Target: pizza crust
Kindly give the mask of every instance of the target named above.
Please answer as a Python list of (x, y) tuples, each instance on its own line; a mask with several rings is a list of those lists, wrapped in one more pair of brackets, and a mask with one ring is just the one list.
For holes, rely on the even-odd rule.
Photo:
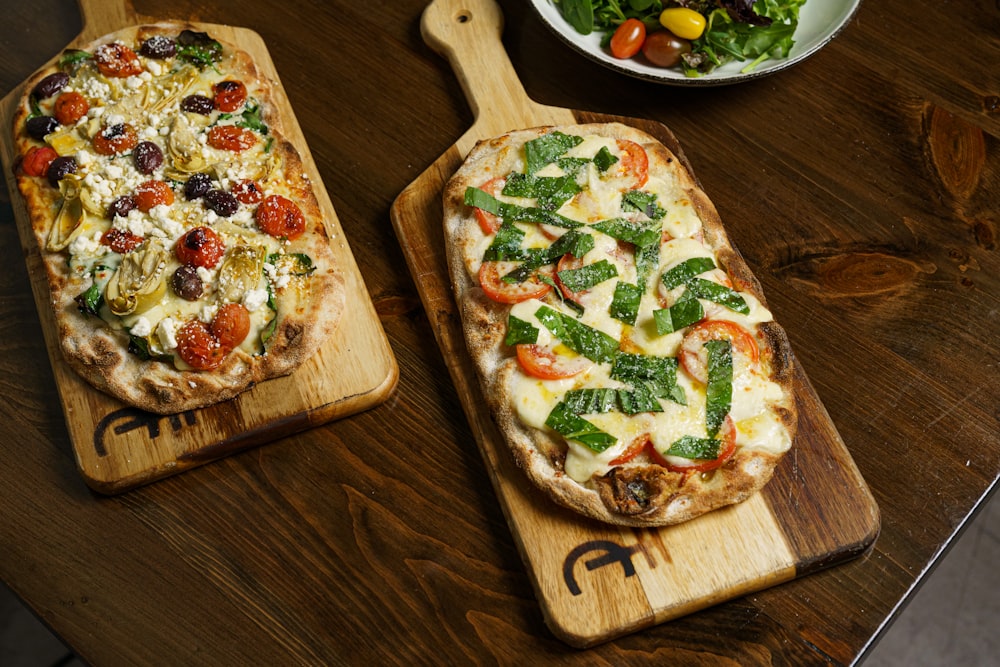
[[(74, 299), (79, 294), (80, 278), (72, 275), (66, 253), (48, 251), (46, 245), (61, 199), (59, 190), (50, 186), (43, 177), (28, 177), (19, 168), (16, 173), (48, 282), (60, 348), (67, 364), (94, 387), (131, 406), (165, 415), (208, 406), (234, 397), (261, 382), (291, 373), (314, 355), (337, 326), (342, 316), (346, 297), (345, 284), (334, 257), (322, 211), (297, 149), (286, 139), (270, 82), (261, 77), (248, 53), (224, 43), (226, 56), (219, 66), (227, 77), (244, 80), (261, 106), (261, 116), (268, 129), (272, 155), (282, 171), (278, 190), (298, 205), (306, 219), (306, 233), (283, 244), (283, 252), (309, 255), (316, 270), (306, 279), (296, 279), (274, 291), (278, 322), (261, 355), (237, 347), (220, 366), (208, 372), (182, 368), (168, 361), (145, 360), (128, 351), (129, 339), (126, 331), (111, 329), (102, 318), (82, 315)], [(168, 22), (130, 28), (107, 35), (81, 48), (91, 52), (98, 46), (116, 41), (134, 45), (153, 35), (177, 35), (182, 29), (198, 30), (190, 24)], [(57, 69), (54, 65), (36, 73), (25, 85), (24, 97), (15, 111), (12, 128), (19, 156), (41, 143), (27, 135), (24, 125), (31, 112), (29, 96), (36, 83)], [(196, 85), (192, 92), (206, 93)]]
[[(614, 123), (525, 129), (479, 143), (446, 186), (443, 196), (445, 237), (449, 271), (468, 349), (494, 420), (515, 461), (532, 483), (553, 501), (584, 516), (615, 525), (649, 527), (670, 525), (686, 521), (718, 508), (744, 501), (767, 484), (784, 453), (741, 447), (722, 467), (704, 474), (672, 472), (661, 466), (638, 461), (616, 466), (583, 482), (572, 479), (566, 472), (567, 443), (551, 429), (527, 426), (517, 412), (517, 377), (522, 374), (513, 349), (504, 344), (510, 307), (489, 299), (475, 277), (485, 247), (472, 208), (463, 203), (466, 187), (479, 187), (491, 179), (523, 168), (522, 146), (529, 140), (554, 131), (583, 136), (594, 135), (633, 141), (643, 146), (648, 154), (650, 173), (665, 174), (692, 202), (703, 226), (705, 239), (716, 250), (719, 266), (727, 272), (735, 288), (766, 304), (759, 284), (728, 238), (714, 206), (678, 158), (653, 137), (627, 125)], [(798, 422), (794, 398), (792, 356), (787, 337), (779, 325), (772, 321), (760, 324), (754, 334), (761, 351), (762, 371), (782, 392), (771, 408), (792, 442)]]

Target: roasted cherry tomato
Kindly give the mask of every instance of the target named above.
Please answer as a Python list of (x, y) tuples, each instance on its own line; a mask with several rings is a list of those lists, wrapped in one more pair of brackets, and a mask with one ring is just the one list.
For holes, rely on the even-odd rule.
[(124, 254), (133, 250), (144, 242), (143, 237), (134, 234), (128, 231), (115, 228), (110, 228), (101, 236), (101, 243), (107, 246), (116, 253)]
[(169, 205), (173, 204), (175, 197), (173, 190), (166, 182), (157, 180), (150, 180), (142, 183), (138, 186), (134, 192), (134, 196), (137, 208), (143, 212), (147, 212), (156, 206), (161, 205)]
[(582, 356), (569, 356), (558, 354), (546, 346), (531, 344), (518, 344), (516, 347), (517, 359), (522, 368), (527, 374), (540, 379), (562, 379), (576, 376), (592, 367), (594, 363)]
[(132, 49), (118, 41), (98, 46), (94, 53), (94, 59), (99, 71), (104, 75), (110, 78), (123, 78), (140, 74), (143, 70), (138, 57)]
[(654, 65), (661, 67), (674, 67), (680, 62), (683, 55), (691, 51), (691, 45), (689, 41), (681, 38), (666, 30), (660, 30), (648, 34), (641, 50), (646, 59)]
[(280, 195), (270, 195), (261, 202), (255, 213), (255, 219), (259, 227), (266, 233), (277, 238), (294, 239), (304, 233), (306, 224), (304, 216), (300, 208), (292, 201)]
[(225, 250), (225, 242), (212, 228), (202, 226), (191, 229), (179, 238), (174, 247), (176, 257), (183, 264), (189, 264), (206, 268), (213, 268), (220, 262)]
[(219, 308), (209, 327), (211, 332), (219, 342), (222, 347), (227, 350), (233, 350), (245, 340), (250, 331), (251, 323), (249, 312), (244, 306), (238, 303), (227, 303)]
[(679, 361), (681, 366), (690, 377), (703, 384), (708, 382), (707, 354), (703, 349), (705, 342), (712, 340), (728, 340), (732, 344), (734, 355), (739, 354), (752, 366), (759, 362), (759, 349), (753, 336), (746, 328), (727, 320), (705, 320), (691, 326), (684, 337), (679, 350)]
[(24, 174), (28, 176), (42, 176), (46, 174), (50, 165), (58, 156), (55, 150), (48, 146), (36, 146), (29, 149), (25, 155), (21, 163), (21, 168)]
[(538, 278), (536, 273), (521, 283), (506, 283), (501, 278), (519, 265), (519, 263), (513, 262), (483, 261), (478, 276), (481, 287), (490, 299), (501, 303), (512, 304), (535, 298), (540, 298), (551, 290), (551, 286)]
[(674, 456), (667, 456), (660, 453), (654, 447), (650, 446), (649, 450), (654, 461), (674, 472), (706, 472), (718, 468), (732, 457), (736, 449), (736, 428), (731, 418), (727, 416), (717, 436), (722, 442), (718, 456), (714, 459), (686, 459)]
[(244, 204), (256, 204), (263, 200), (263, 193), (258, 183), (249, 179), (245, 179), (234, 184), (231, 189), (231, 192), (238, 201)]
[(706, 19), (702, 14), (692, 9), (681, 7), (663, 9), (659, 17), (659, 21), (662, 26), (679, 38), (687, 40), (696, 40), (702, 35), (706, 26)]
[(192, 319), (180, 327), (176, 334), (177, 345), (176, 350), (179, 357), (185, 362), (197, 370), (210, 370), (218, 367), (225, 358), (228, 352), (211, 332), (210, 327), (198, 319)]
[(236, 152), (241, 152), (246, 150), (253, 146), (257, 140), (257, 136), (253, 131), (234, 125), (218, 125), (211, 128), (208, 133), (207, 139), (207, 143), (214, 148)]
[[(500, 227), (501, 223), (497, 216), (489, 212), (476, 208), (475, 214), (480, 227), (484, 234), (489, 235), (495, 234)], [(495, 197), (501, 192), (506, 182), (505, 178), (501, 177), (496, 177), (480, 186), (481, 190)]]
[(138, 133), (132, 125), (127, 123), (120, 123), (103, 127), (92, 139), (95, 152), (106, 156), (124, 153), (134, 148), (139, 142)]
[(76, 123), (88, 113), (89, 109), (89, 103), (85, 97), (80, 93), (75, 91), (69, 91), (62, 94), (55, 100), (53, 114), (60, 124), (65, 125), (70, 125)]
[(215, 109), (224, 112), (232, 112), (237, 110), (242, 107), (247, 97), (247, 90), (245, 86), (242, 82), (233, 80), (223, 80), (213, 85), (213, 101)]
[(626, 59), (631, 58), (639, 52), (646, 37), (646, 28), (643, 22), (634, 18), (629, 18), (620, 24), (613, 34), (609, 44), (613, 56), (620, 59)]

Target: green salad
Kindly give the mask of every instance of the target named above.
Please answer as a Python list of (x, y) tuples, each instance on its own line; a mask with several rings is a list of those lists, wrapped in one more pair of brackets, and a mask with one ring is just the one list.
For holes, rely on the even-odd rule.
[(742, 73), (752, 72), (762, 61), (787, 57), (794, 43), (793, 36), (798, 24), (799, 11), (806, 0), (551, 0), (564, 18), (581, 34), (602, 33), (602, 48), (609, 49), (614, 57), (622, 59), (641, 58), (655, 66), (681, 68), (687, 76), (701, 76), (728, 62), (745, 62)]

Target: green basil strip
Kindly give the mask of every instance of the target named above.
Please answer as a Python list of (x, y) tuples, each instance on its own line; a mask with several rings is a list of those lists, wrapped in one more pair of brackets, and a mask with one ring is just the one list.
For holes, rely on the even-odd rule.
[(625, 241), (635, 245), (645, 247), (659, 244), (662, 232), (659, 226), (649, 227), (620, 218), (614, 218), (597, 222), (589, 225), (594, 229), (608, 235), (617, 240)]
[(591, 360), (599, 363), (612, 361), (617, 353), (619, 344), (617, 339), (599, 330), (584, 324), (547, 306), (541, 306), (536, 313), (536, 318), (568, 347), (575, 352)]
[(618, 157), (612, 154), (608, 148), (605, 146), (598, 151), (593, 160), (600, 173), (604, 173), (612, 166), (619, 161)]
[(642, 213), (653, 220), (661, 220), (666, 214), (666, 210), (657, 204), (657, 195), (639, 190), (633, 190), (623, 194), (622, 203), (622, 211), (637, 211)]
[(653, 312), (654, 320), (658, 334), (663, 335), (678, 331), (699, 321), (704, 317), (704, 309), (691, 290), (685, 289), (680, 298), (671, 306), (667, 309), (658, 309)]
[(566, 438), (580, 442), (596, 452), (601, 452), (618, 442), (615, 437), (601, 430), (590, 422), (584, 419), (571, 410), (564, 402), (559, 402), (546, 418), (545, 425), (559, 433)]
[(634, 386), (643, 385), (653, 392), (654, 396), (671, 400), (681, 405), (686, 405), (686, 395), (682, 387), (677, 384), (677, 374), (678, 362), (676, 357), (654, 356), (624, 353), (620, 353), (616, 356), (611, 372), (611, 378)]
[(505, 345), (512, 346), (519, 344), (533, 344), (537, 342), (539, 330), (531, 324), (512, 315), (509, 315), (505, 340)]
[(592, 161), (586, 158), (561, 157), (556, 162), (566, 175), (572, 178), (576, 179), (580, 178), (584, 168)]
[(639, 285), (646, 285), (650, 276), (654, 274), (659, 266), (660, 254), (659, 238), (656, 242), (648, 245), (636, 246), (635, 251), (635, 259)]
[(647, 412), (663, 412), (663, 406), (657, 399), (655, 388), (643, 383), (635, 385), (631, 390), (621, 390), (617, 391), (620, 408), (623, 413), (630, 415)]
[(525, 144), (526, 173), (530, 175), (535, 173), (554, 161), (573, 147), (583, 142), (583, 138), (575, 135), (568, 135), (557, 131), (544, 135)]
[(501, 225), (489, 247), (484, 254), (484, 261), (519, 261), (525, 259), (526, 254), (521, 245), (526, 233), (511, 223), (505, 220)]
[(602, 282), (618, 276), (617, 268), (607, 260), (603, 259), (597, 262), (583, 266), (579, 268), (562, 270), (557, 273), (560, 280), (566, 288), (573, 292), (578, 292), (593, 287)]
[(694, 257), (681, 262), (664, 273), (661, 277), (662, 282), (668, 290), (688, 283), (697, 276), (701, 274), (716, 268), (714, 260), (708, 257)]
[(539, 207), (548, 211), (555, 211), (575, 195), (580, 192), (581, 188), (572, 176), (550, 177), (531, 176), (514, 172), (507, 177), (502, 193), (508, 196), (516, 197), (535, 198)]
[[(522, 266), (506, 275), (503, 280), (509, 283), (518, 283), (528, 279), (537, 268), (549, 264), (555, 264), (564, 254), (570, 254), (576, 257), (583, 257), (594, 248), (594, 240), (592, 236), (570, 229), (549, 246), (542, 248), (521, 249), (518, 240), (517, 253), (512, 252), (507, 256), (512, 259), (524, 260)], [(492, 244), (484, 259), (491, 259)], [(502, 225), (498, 235), (504, 230)], [(522, 239), (524, 234), (518, 230)]]
[(706, 342), (704, 346), (708, 354), (708, 382), (706, 390), (706, 431), (711, 438), (716, 436), (732, 406), (733, 361), (732, 356), (732, 344), (727, 340), (711, 340)]
[(750, 313), (750, 307), (741, 295), (731, 288), (705, 279), (695, 278), (687, 283), (688, 288), (696, 297), (705, 299), (716, 303), (736, 312), (746, 315)]
[(634, 325), (636, 321), (641, 301), (642, 291), (640, 287), (621, 281), (619, 281), (616, 285), (611, 305), (610, 304), (609, 313), (613, 318), (630, 325)]
[(721, 441), (713, 438), (698, 438), (690, 435), (686, 435), (673, 443), (664, 454), (689, 459), (696, 459), (713, 460), (718, 458), (722, 444)]
[(567, 409), (578, 415), (587, 414), (601, 414), (614, 411), (618, 408), (617, 390), (610, 388), (587, 388), (570, 390), (566, 393), (562, 402)]
[(580, 227), (584, 224), (540, 207), (524, 207), (502, 202), (483, 190), (470, 186), (465, 191), (463, 200), (466, 205), (472, 206), (493, 214), (508, 222), (540, 223), (570, 229)]

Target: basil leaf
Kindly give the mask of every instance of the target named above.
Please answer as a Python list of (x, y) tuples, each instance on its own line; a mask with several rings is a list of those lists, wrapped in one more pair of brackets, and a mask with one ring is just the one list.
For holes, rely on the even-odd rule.
[(733, 367), (732, 350), (732, 344), (727, 340), (711, 340), (706, 342), (704, 346), (708, 354), (708, 383), (706, 389), (706, 430), (709, 437), (714, 437), (718, 432), (731, 408), (732, 400)]
[(610, 388), (587, 388), (585, 389), (576, 389), (568, 391), (564, 397), (563, 402), (567, 409), (578, 415), (587, 414), (602, 414), (617, 410), (617, 390)]
[(239, 120), (235, 124), (241, 127), (256, 131), (263, 135), (268, 135), (269, 129), (263, 119), (261, 108), (259, 104), (251, 105), (247, 104), (244, 109)]
[(650, 276), (655, 272), (659, 265), (660, 253), (659, 243), (657, 239), (657, 242), (646, 245), (637, 245), (635, 249), (635, 258), (638, 280), (638, 284), (645, 286)]
[(618, 340), (599, 330), (586, 325), (547, 306), (541, 306), (536, 313), (536, 318), (568, 347), (575, 352), (591, 360), (599, 363), (613, 360), (618, 350)]
[(623, 413), (630, 415), (646, 412), (663, 412), (663, 407), (657, 399), (655, 391), (647, 384), (641, 383), (636, 385), (630, 390), (619, 390), (618, 393), (619, 404)]
[(681, 405), (686, 405), (686, 396), (683, 388), (678, 385), (676, 378), (678, 363), (676, 357), (656, 356), (624, 353), (620, 353), (616, 356), (611, 372), (611, 378), (635, 386), (644, 385), (650, 389), (656, 397), (669, 399)]
[(519, 344), (533, 344), (537, 342), (539, 330), (531, 324), (512, 315), (509, 315), (508, 320), (505, 344), (509, 346), (513, 346)]
[(660, 241), (662, 232), (659, 227), (648, 227), (620, 218), (613, 218), (589, 225), (594, 229), (608, 235), (617, 240), (626, 241), (635, 245), (644, 247), (656, 244)]
[(525, 146), (526, 174), (532, 175), (554, 161), (569, 150), (583, 141), (582, 137), (574, 135), (569, 135), (556, 131), (527, 142)]
[(608, 148), (604, 146), (596, 154), (593, 159), (594, 164), (602, 174), (608, 170), (612, 166), (619, 161), (618, 157), (612, 154)]
[(716, 303), (736, 312), (746, 315), (750, 313), (750, 309), (744, 298), (734, 290), (725, 286), (705, 279), (696, 278), (688, 282), (687, 287), (696, 297), (705, 299)]
[(494, 238), (484, 254), (484, 261), (517, 261), (525, 259), (526, 255), (521, 245), (526, 234), (511, 223), (503, 221)]
[(580, 442), (596, 452), (601, 452), (618, 442), (615, 437), (601, 430), (593, 424), (582, 418), (570, 409), (565, 402), (561, 402), (555, 406), (546, 419), (545, 425), (559, 433), (566, 438)]
[(696, 459), (713, 460), (718, 458), (722, 444), (720, 440), (709, 438), (699, 438), (687, 435), (672, 443), (664, 454), (674, 456), (690, 459)]
[(609, 314), (616, 319), (630, 325), (634, 325), (637, 318), (641, 300), (642, 290), (637, 285), (633, 285), (620, 280), (616, 285), (612, 301), (609, 310)]
[(79, 311), (85, 315), (99, 316), (99, 310), (104, 301), (103, 296), (103, 291), (95, 280), (86, 290), (74, 298)]
[(714, 260), (708, 257), (692, 257), (678, 264), (667, 271), (661, 276), (661, 280), (666, 288), (669, 290), (684, 284), (689, 283), (692, 279), (701, 274), (716, 268)]
[(616, 277), (618, 273), (616, 267), (607, 260), (603, 259), (597, 262), (573, 269), (566, 269), (558, 272), (557, 276), (566, 288), (573, 292), (578, 292), (592, 287), (606, 280)]
[[(578, 232), (574, 230), (570, 230), (561, 236), (549, 246), (544, 248), (533, 248), (525, 250), (520, 249), (520, 237), (518, 241), (517, 253), (508, 252), (508, 258), (525, 260), (522, 266), (505, 276), (504, 280), (509, 283), (515, 283), (525, 281), (539, 267), (557, 262), (563, 255), (568, 254), (581, 257), (587, 254), (594, 246), (594, 240), (592, 236)], [(521, 239), (525, 234), (518, 229)], [(487, 251), (488, 259), (492, 246)]]
[(657, 196), (651, 193), (638, 190), (633, 190), (623, 194), (622, 207), (623, 211), (637, 211), (642, 213), (651, 219), (656, 220), (662, 219), (666, 214), (666, 210), (657, 204)]
[(577, 180), (580, 177), (584, 167), (592, 161), (586, 158), (566, 157), (562, 157), (557, 159), (556, 163), (563, 171), (568, 176)]
[(470, 186), (465, 190), (463, 202), (467, 205), (475, 207), (498, 216), (506, 222), (540, 223), (570, 229), (581, 227), (584, 224), (553, 212), (537, 207), (523, 207), (499, 201), (494, 197), (481, 189)]
[(691, 290), (685, 289), (684, 293), (673, 305), (666, 309), (659, 309), (653, 312), (654, 320), (658, 334), (663, 335), (678, 331), (699, 321), (704, 317), (704, 309)]
[(573, 177), (569, 176), (553, 177), (543, 177), (531, 176), (514, 172), (507, 177), (502, 193), (508, 196), (516, 197), (535, 198), (539, 207), (548, 211), (555, 211), (575, 195), (580, 192), (581, 188)]

